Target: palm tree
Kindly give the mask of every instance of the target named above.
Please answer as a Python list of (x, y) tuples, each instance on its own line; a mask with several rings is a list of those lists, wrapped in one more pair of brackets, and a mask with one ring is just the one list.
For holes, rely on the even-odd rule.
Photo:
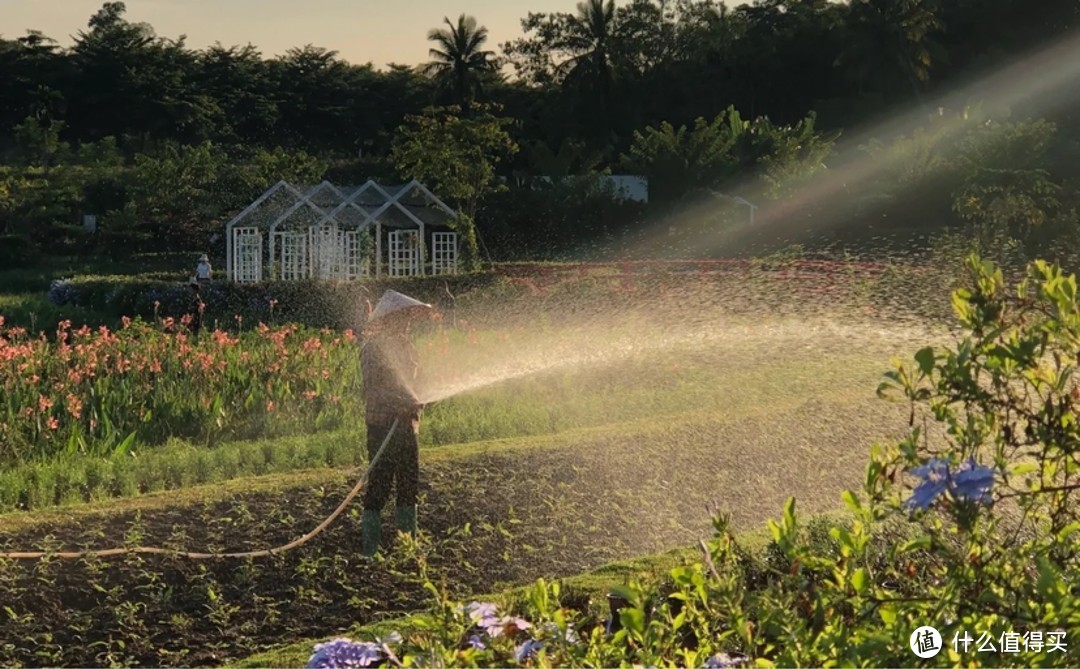
[(848, 71), (862, 93), (870, 82), (879, 87), (891, 85), (898, 78), (907, 79), (916, 98), (921, 100), (921, 86), (928, 81), (935, 54), (940, 48), (934, 38), (943, 28), (938, 12), (937, 0), (855, 0), (849, 6), (850, 18), (853, 34), (849, 37), (848, 48), (840, 55), (839, 64)]
[(488, 38), (488, 32), (485, 26), (478, 26), (474, 17), (461, 14), (454, 25), (447, 16), (443, 18), (447, 28), (432, 29), (428, 34), (428, 40), (436, 43), (439, 47), (428, 50), (432, 60), (424, 68), (425, 73), (439, 80), (450, 90), (457, 101), (466, 109), (472, 104), (484, 75), (495, 71), (498, 67), (493, 59), (494, 51), (481, 49)]
[(564, 64), (569, 70), (567, 75), (568, 79), (599, 86), (599, 92), (604, 95), (609, 91), (612, 77), (611, 72), (611, 44), (616, 12), (614, 0), (588, 0), (577, 4), (578, 13), (571, 24), (572, 32), (569, 42), (570, 49), (578, 53)]

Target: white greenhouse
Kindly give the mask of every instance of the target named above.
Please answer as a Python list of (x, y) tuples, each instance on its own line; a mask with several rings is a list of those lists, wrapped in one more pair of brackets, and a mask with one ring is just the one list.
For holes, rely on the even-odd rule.
[(359, 186), (339, 187), (326, 181), (314, 186), (295, 187), (281, 180), (226, 224), (226, 268), (228, 280), (247, 283), (268, 280), (295, 281), (307, 279), (355, 280), (368, 277), (455, 274), (458, 268), (459, 235), (451, 229), (457, 213), (416, 180), (404, 185), (388, 186), (369, 181)]

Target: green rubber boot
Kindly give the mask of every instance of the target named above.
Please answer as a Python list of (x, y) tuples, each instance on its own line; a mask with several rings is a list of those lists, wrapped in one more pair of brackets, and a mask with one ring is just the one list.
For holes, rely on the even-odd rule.
[(362, 555), (369, 557), (374, 556), (380, 547), (381, 537), (381, 520), (380, 513), (375, 510), (369, 509), (363, 511), (362, 522)]
[(412, 506), (396, 507), (396, 516), (397, 528), (402, 532), (407, 533), (415, 537), (417, 530), (417, 506)]

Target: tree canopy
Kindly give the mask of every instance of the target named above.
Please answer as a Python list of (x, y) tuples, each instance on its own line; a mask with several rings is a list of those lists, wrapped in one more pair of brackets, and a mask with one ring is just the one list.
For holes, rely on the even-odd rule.
[[(495, 117), (483, 110), (498, 107), (500, 143), (522, 148), (491, 162), (437, 168), (447, 174), (482, 168), (485, 184), (525, 176), (565, 177), (627, 170), (650, 177), (652, 199), (670, 202), (698, 189), (720, 188), (733, 179), (756, 185), (758, 197), (779, 198), (826, 170), (838, 139), (855, 127), (913, 108), (934, 116), (936, 99), (1038, 47), (1058, 41), (1079, 23), (1079, 1), (969, 0), (759, 0), (733, 7), (710, 0), (567, 0), (566, 11), (527, 14), (521, 21), (522, 35), (495, 48), (481, 19), (464, 14), (416, 30), (430, 39), (430, 61), (415, 66), (348, 63), (332, 50), (307, 43), (271, 59), (252, 45), (191, 49), (183, 37), (162, 37), (149, 25), (128, 21), (124, 2), (105, 2), (66, 49), (38, 30), (0, 38), (0, 226), (42, 238), (77, 223), (79, 211), (118, 211), (149, 192), (139, 184), (146, 174), (171, 175), (178, 162), (195, 161), (204, 183), (224, 170), (206, 151), (229, 163), (256, 163), (252, 175), (287, 153), (293, 165), (323, 165), (304, 174), (342, 179), (414, 178), (452, 149), (429, 141), (419, 156), (418, 135), (474, 127), (460, 120), (477, 114), (480, 125)], [(866, 145), (894, 162), (907, 149), (919, 175), (936, 163), (950, 178), (924, 187), (943, 194), (924, 198), (955, 221), (1027, 231), (1070, 216), (1076, 196), (1080, 98), (1064, 86), (1041, 124), (1019, 107), (986, 119), (993, 126), (944, 135), (938, 128), (892, 128)], [(134, 204), (140, 218), (175, 217), (191, 222), (222, 215), (220, 207), (203, 208), (195, 186), (186, 212), (147, 201)], [(880, 218), (903, 191), (900, 180), (879, 180), (860, 215)], [(445, 194), (482, 217), (491, 189), (471, 187), (471, 195)], [(255, 179), (220, 200), (230, 204), (261, 185)], [(1027, 143), (1034, 159), (1014, 164), (1011, 154)]]

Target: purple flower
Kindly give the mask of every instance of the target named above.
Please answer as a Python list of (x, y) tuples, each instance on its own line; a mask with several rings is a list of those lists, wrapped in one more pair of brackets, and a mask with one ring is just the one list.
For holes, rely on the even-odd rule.
[(738, 666), (747, 659), (742, 656), (733, 656), (726, 653), (719, 653), (709, 658), (703, 666), (707, 669), (730, 669)]
[(472, 602), (466, 607), (470, 620), (476, 625), (487, 630), (490, 635), (490, 629), (499, 625), (497, 614), (497, 609), (494, 604), (485, 602)]
[(529, 622), (519, 617), (504, 617), (500, 622), (505, 632), (505, 628), (511, 626), (515, 627), (519, 631), (523, 631), (531, 628), (533, 626)]
[(531, 639), (516, 647), (515, 654), (516, 661), (520, 663), (533, 656), (543, 647), (543, 642)]
[(369, 642), (356, 642), (346, 638), (338, 638), (326, 643), (315, 645), (315, 652), (310, 658), (307, 665), (307, 669), (329, 669), (363, 667), (367, 667), (379, 662), (383, 659), (378, 644)]
[(467, 605), (466, 610), (473, 622), (478, 622), (484, 618), (495, 618), (497, 615), (497, 608), (495, 604), (487, 602), (478, 602), (474, 601)]
[(485, 650), (487, 647), (479, 635), (473, 634), (467, 641), (468, 645), (477, 650)]
[(984, 503), (991, 501), (990, 492), (994, 479), (994, 469), (976, 464), (973, 458), (960, 465), (954, 472), (950, 472), (948, 459), (936, 458), (926, 464), (912, 470), (913, 474), (922, 480), (905, 503), (905, 507), (910, 511), (928, 509), (941, 494), (947, 491), (957, 500)]

